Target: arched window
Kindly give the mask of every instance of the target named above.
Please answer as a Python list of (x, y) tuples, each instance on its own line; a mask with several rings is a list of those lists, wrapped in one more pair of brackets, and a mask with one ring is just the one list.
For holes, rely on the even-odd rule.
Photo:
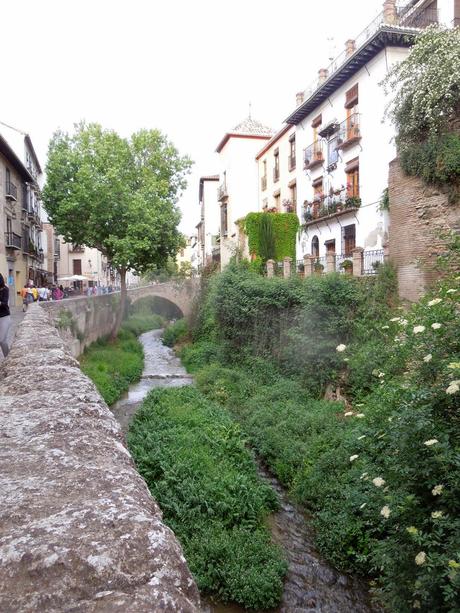
[(316, 235), (312, 238), (311, 245), (311, 252), (312, 256), (319, 257), (319, 240), (317, 236)]

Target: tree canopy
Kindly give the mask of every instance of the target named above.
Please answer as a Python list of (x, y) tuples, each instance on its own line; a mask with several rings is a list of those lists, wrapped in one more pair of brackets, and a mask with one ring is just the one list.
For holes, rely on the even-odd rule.
[(176, 203), (186, 184), (186, 178), (192, 163), (188, 157), (180, 155), (170, 141), (158, 130), (141, 130), (127, 139), (110, 130), (105, 130), (98, 124), (76, 124), (73, 135), (58, 130), (50, 141), (46, 171), (47, 181), (43, 193), (43, 202), (51, 222), (65, 241), (99, 249), (120, 273), (122, 289), (122, 303), (124, 303), (124, 282), (127, 269), (142, 274), (153, 268), (164, 265), (182, 245), (183, 239), (178, 227), (181, 215)]

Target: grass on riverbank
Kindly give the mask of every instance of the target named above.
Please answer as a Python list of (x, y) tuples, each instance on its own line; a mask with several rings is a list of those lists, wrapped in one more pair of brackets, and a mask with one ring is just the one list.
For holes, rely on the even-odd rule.
[(110, 342), (106, 339), (100, 339), (87, 348), (80, 358), (80, 366), (82, 370), (95, 384), (99, 392), (109, 406), (118, 400), (128, 389), (130, 384), (138, 381), (143, 373), (144, 357), (142, 345), (138, 340), (137, 336), (149, 330), (160, 328), (164, 322), (160, 316), (153, 314), (151, 315), (134, 315), (124, 322), (115, 342)]
[(254, 461), (246, 447), (239, 427), (223, 409), (204, 397), (195, 387), (189, 387), (152, 391), (134, 417), (128, 436), (128, 444), (140, 472), (163, 511), (165, 521), (173, 530), (181, 542), (189, 565), (202, 594), (214, 596), (220, 601), (234, 601), (246, 607), (260, 610), (276, 606), (280, 599), (286, 566), (277, 547), (271, 544), (269, 532), (265, 525), (266, 516), (277, 506), (274, 491), (258, 477)]

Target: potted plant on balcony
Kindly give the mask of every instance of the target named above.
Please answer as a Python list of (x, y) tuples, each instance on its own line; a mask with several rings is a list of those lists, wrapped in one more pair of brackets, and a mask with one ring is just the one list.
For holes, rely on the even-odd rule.
[(353, 270), (353, 263), (351, 259), (346, 259), (340, 264), (340, 268), (344, 270), (346, 274), (351, 274)]
[(348, 208), (359, 208), (361, 204), (361, 198), (357, 196), (348, 196), (345, 201), (345, 207)]
[(294, 210), (294, 206), (291, 200), (289, 199), (284, 199), (282, 205), (283, 203), (284, 211), (287, 213), (291, 213), (295, 212)]
[(304, 218), (305, 222), (308, 222), (313, 220), (313, 215), (310, 209), (310, 208), (304, 210)]

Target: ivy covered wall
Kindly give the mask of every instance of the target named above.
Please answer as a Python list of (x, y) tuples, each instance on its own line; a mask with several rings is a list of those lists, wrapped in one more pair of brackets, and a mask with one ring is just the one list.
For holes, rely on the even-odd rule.
[(279, 262), (285, 257), (291, 257), (294, 261), (296, 257), (296, 237), (299, 226), (299, 221), (296, 213), (249, 213), (242, 222), (242, 227), (248, 239), (249, 254), (257, 256), (261, 256), (261, 233), (260, 231), (262, 219), (270, 220), (273, 229), (274, 241), (274, 259)]

